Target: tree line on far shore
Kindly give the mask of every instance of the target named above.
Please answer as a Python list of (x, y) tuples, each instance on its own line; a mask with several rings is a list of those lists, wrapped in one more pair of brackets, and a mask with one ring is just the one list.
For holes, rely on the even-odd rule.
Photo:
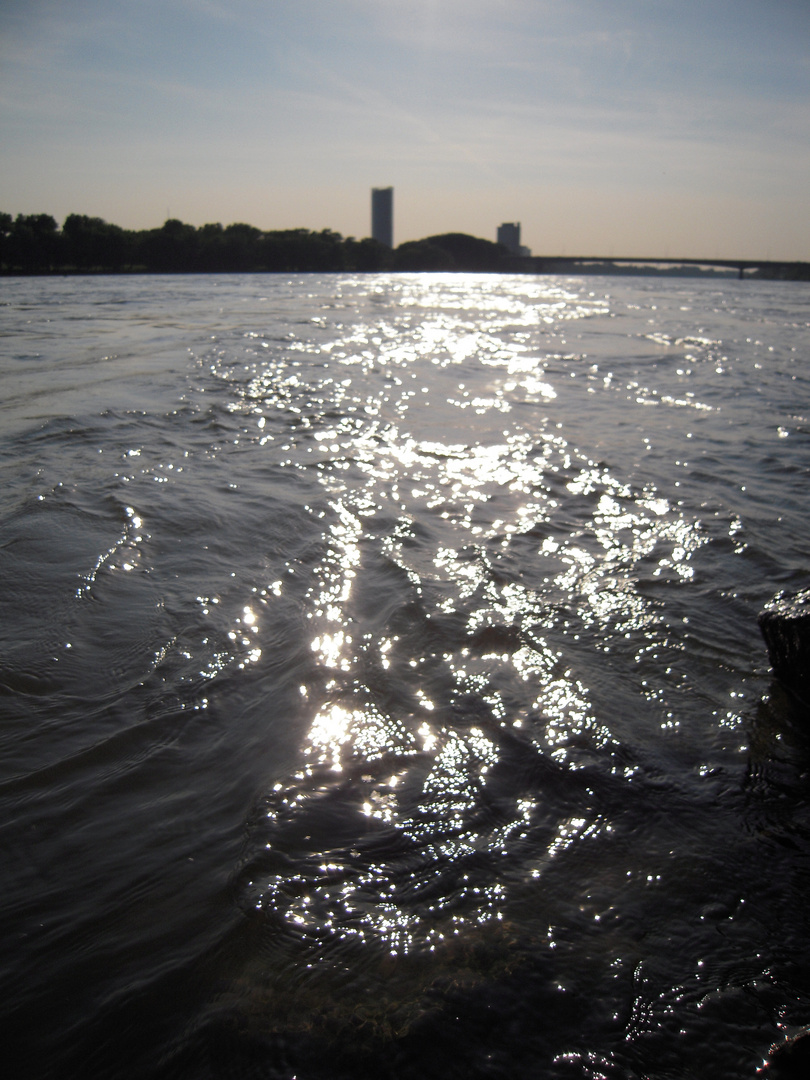
[(470, 271), (509, 270), (512, 256), (502, 245), (456, 232), (402, 244), (393, 250), (370, 238), (357, 240), (326, 229), (319, 232), (303, 229), (263, 231), (249, 224), (208, 224), (196, 227), (171, 218), (158, 228), (136, 231), (123, 229), (100, 218), (70, 213), (61, 228), (50, 214), (0, 214), (0, 270), (3, 274), (256, 272), (427, 271), (459, 270)]
[[(404, 243), (393, 250), (369, 237), (359, 240), (330, 230), (312, 231), (304, 228), (264, 231), (245, 223), (209, 224), (196, 227), (171, 218), (158, 228), (137, 231), (124, 229), (97, 217), (70, 213), (61, 227), (50, 214), (0, 214), (0, 274), (179, 273), (267, 272), (438, 271), (628, 274), (647, 273), (679, 274), (708, 272), (696, 267), (679, 266), (655, 269), (562, 258), (537, 257), (530, 259), (515, 257), (502, 245), (461, 233), (447, 233)], [(810, 262), (765, 263), (746, 271), (746, 277), (810, 281)]]

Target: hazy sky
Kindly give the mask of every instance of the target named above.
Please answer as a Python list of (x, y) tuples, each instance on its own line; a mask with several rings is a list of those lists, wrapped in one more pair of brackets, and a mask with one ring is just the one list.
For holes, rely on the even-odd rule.
[(328, 228), (361, 238), (370, 232), (369, 188), (395, 186), (395, 243), (451, 230), (492, 238), (500, 221), (521, 221), (524, 242), (537, 253), (772, 257), (810, 260), (810, 0), (0, 0), (0, 208), (9, 212), (87, 213), (135, 229), (156, 226), (169, 215), (192, 223), (245, 221), (263, 228)]

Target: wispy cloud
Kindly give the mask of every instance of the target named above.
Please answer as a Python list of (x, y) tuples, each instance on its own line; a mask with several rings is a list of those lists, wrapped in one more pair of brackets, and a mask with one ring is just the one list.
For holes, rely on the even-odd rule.
[[(0, 179), (14, 210), (52, 191), (52, 211), (62, 199), (117, 198), (125, 222), (128, 206), (165, 206), (164, 184), (185, 190), (189, 207), (207, 206), (214, 197), (231, 201), (234, 219), (249, 216), (244, 202), (272, 183), (276, 207), (300, 213), (302, 191), (321, 191), (317, 204), (335, 206), (334, 190), (356, 192), (333, 226), (362, 235), (367, 215), (365, 191), (382, 177), (402, 190), (425, 191), (424, 220), (435, 220), (435, 206), (462, 206), (459, 191), (477, 199), (463, 204), (472, 232), (484, 221), (488, 235), (507, 192), (530, 240), (532, 215), (540, 228), (545, 194), (576, 193), (583, 220), (632, 189), (638, 211), (683, 194), (683, 206), (749, 199), (785, 209), (806, 181), (810, 135), (810, 4), (802, 0), (450, 0), (157, 0), (6, 0), (0, 4), (0, 134), (5, 150)], [(68, 191), (65, 177), (84, 178)], [(171, 201), (182, 215), (182, 196)]]

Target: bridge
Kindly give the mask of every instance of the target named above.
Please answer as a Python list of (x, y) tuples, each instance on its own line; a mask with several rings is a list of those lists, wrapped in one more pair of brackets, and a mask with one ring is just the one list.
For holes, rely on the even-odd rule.
[(611, 267), (628, 269), (637, 266), (642, 274), (658, 267), (688, 266), (735, 269), (742, 280), (748, 272), (755, 272), (757, 277), (774, 280), (799, 280), (810, 281), (810, 263), (747, 259), (643, 257), (587, 256), (534, 256), (516, 257), (513, 261), (517, 272), (540, 273), (611, 273)]

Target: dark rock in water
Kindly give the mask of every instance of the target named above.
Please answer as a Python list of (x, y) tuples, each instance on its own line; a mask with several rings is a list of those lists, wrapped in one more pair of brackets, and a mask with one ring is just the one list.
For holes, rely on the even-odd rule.
[(757, 1070), (757, 1075), (776, 1080), (805, 1080), (810, 1074), (810, 1034), (807, 1029), (801, 1029), (796, 1033), (790, 1036), (782, 1043), (772, 1047), (768, 1058), (761, 1068)]
[(775, 675), (791, 690), (806, 703), (810, 703), (810, 589), (791, 595), (779, 595), (769, 602), (759, 616), (758, 620), (768, 651), (770, 662)]

